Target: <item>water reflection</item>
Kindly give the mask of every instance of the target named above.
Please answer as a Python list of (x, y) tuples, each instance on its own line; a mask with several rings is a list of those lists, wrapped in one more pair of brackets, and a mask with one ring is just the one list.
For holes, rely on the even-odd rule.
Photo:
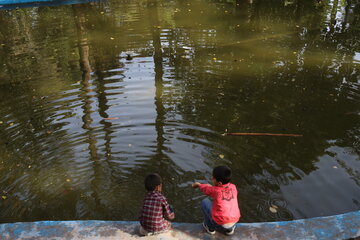
[[(327, 215), (359, 209), (359, 83), (359, 25), (360, 5), (355, 1), (323, 1), (316, 3), (305, 1), (234, 1), (230, 3), (219, 1), (138, 1), (126, 2), (114, 0), (79, 5), (22, 9), (0, 12), (0, 84), (1, 186), (0, 217), (2, 222), (39, 220), (92, 219), (136, 220), (143, 196), (143, 177), (149, 172), (158, 171), (165, 180), (165, 194), (178, 210), (177, 221), (201, 221), (199, 205), (201, 195), (189, 188), (190, 182), (211, 180), (211, 167), (220, 164), (228, 164), (234, 169), (234, 182), (239, 186), (239, 198), (244, 221), (270, 221)], [(298, 133), (305, 134), (303, 138), (245, 137), (220, 136), (226, 130), (230, 132), (253, 132)], [(273, 203), (279, 207), (278, 214), (270, 213), (269, 208)]]

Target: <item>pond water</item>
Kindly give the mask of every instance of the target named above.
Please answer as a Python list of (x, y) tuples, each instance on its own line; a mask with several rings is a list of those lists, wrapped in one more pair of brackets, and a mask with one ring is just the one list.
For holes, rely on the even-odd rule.
[[(354, 1), (325, 0), (321, 1), (293, 0), (216, 1), (196, 0), (147, 1), (143, 0), (110, 0), (76, 5), (31, 7), (0, 11), (0, 222), (80, 219), (137, 220), (145, 191), (143, 184), (144, 176), (150, 172), (158, 172), (164, 179), (164, 193), (176, 211), (176, 222), (199, 222), (203, 218), (200, 209), (201, 193), (189, 187), (193, 181), (208, 182), (215, 165), (229, 165), (233, 171), (233, 182), (238, 186), (242, 222), (287, 220), (339, 214), (360, 209), (360, 5)], [(304, 137), (254, 136), (221, 136), (225, 132), (291, 133)], [(275, 213), (269, 211), (272, 205), (279, 207)]]

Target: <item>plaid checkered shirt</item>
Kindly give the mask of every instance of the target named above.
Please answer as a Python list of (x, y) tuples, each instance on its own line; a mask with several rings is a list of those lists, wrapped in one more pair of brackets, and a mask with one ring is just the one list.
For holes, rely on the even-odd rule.
[(175, 215), (167, 201), (165, 197), (160, 192), (156, 191), (151, 191), (146, 194), (144, 200), (143, 206), (140, 218), (140, 223), (143, 228), (149, 232), (161, 232), (171, 227), (171, 223), (163, 218), (165, 217), (170, 220), (174, 219)]

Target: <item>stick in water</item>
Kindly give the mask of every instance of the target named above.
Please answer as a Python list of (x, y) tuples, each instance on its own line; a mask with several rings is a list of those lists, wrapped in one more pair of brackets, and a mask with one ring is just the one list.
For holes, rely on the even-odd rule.
[(117, 117), (111, 117), (107, 118), (103, 118), (103, 120), (115, 120), (120, 118)]
[(226, 135), (237, 136), (280, 136), (297, 137), (301, 137), (304, 135), (298, 134), (282, 134), (266, 133), (225, 133), (221, 135), (226, 136)]

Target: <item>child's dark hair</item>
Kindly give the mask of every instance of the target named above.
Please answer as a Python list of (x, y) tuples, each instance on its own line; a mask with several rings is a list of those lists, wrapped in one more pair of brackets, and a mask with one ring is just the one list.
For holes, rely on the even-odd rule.
[(213, 176), (216, 180), (217, 181), (223, 183), (221, 184), (226, 184), (230, 182), (231, 180), (231, 169), (229, 167), (225, 166), (218, 166), (213, 169)]
[(155, 173), (150, 173), (152, 174), (148, 174), (145, 178), (145, 182), (144, 180), (145, 185), (145, 189), (148, 191), (154, 191), (156, 187), (160, 185), (162, 182), (162, 180), (159, 174)]

